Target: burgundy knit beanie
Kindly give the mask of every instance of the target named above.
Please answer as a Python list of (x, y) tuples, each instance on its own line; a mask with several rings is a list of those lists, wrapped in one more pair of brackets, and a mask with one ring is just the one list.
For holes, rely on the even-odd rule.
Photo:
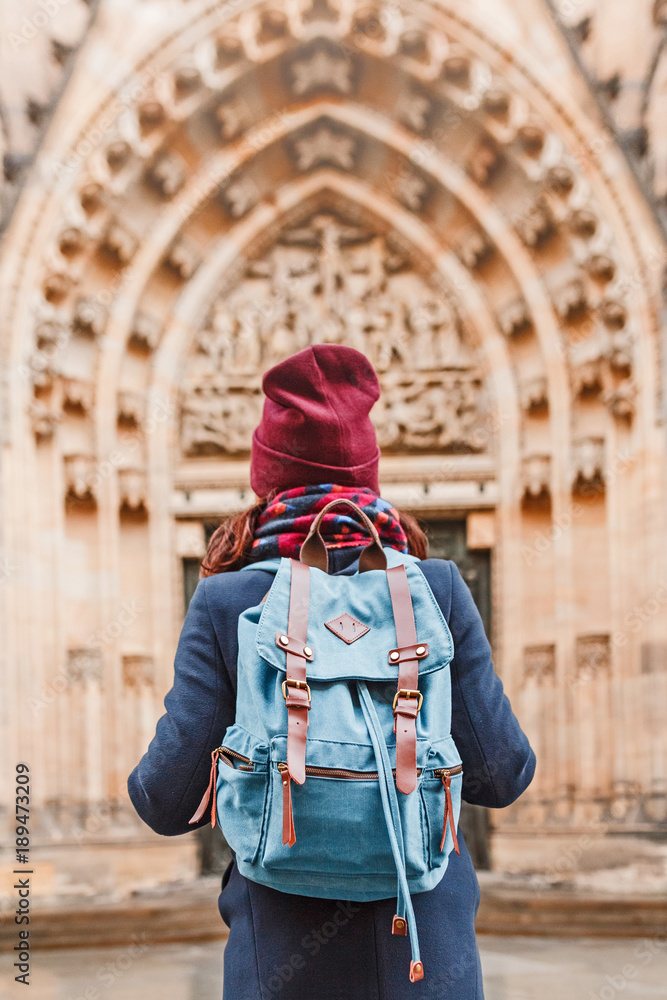
[(253, 436), (251, 460), (251, 485), (256, 494), (263, 498), (273, 489), (282, 490), (299, 486), (329, 483), (370, 488), (379, 493), (378, 474), (379, 450), (369, 411), (381, 393), (378, 380), (371, 364), (363, 354), (349, 347), (333, 344), (321, 344), (306, 348), (270, 369), (263, 377), (265, 399), (262, 419)]

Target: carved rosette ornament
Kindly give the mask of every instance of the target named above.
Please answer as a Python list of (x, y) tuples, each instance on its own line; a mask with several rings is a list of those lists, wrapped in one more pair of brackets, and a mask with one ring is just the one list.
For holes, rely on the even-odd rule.
[(318, 91), (331, 91), (349, 95), (353, 89), (352, 74), (352, 65), (349, 55), (340, 49), (320, 44), (309, 54), (293, 61), (291, 65), (292, 82), (291, 87), (293, 93), (300, 97)]
[(216, 301), (190, 357), (182, 399), (182, 448), (187, 455), (215, 452), (242, 454), (249, 450), (252, 430), (261, 413), (260, 375), (263, 371), (311, 343), (343, 343), (367, 355), (380, 375), (384, 393), (374, 413), (380, 446), (388, 450), (429, 450), (451, 452), (479, 452), (488, 447), (486, 404), (482, 375), (454, 307), (442, 291), (434, 291), (409, 261), (389, 247), (384, 238), (364, 226), (348, 224), (335, 216), (320, 211), (295, 228), (285, 230), (269, 253), (249, 264), (244, 278)]
[(300, 171), (308, 171), (321, 166), (332, 166), (345, 171), (350, 171), (354, 169), (357, 143), (354, 136), (343, 131), (326, 124), (322, 124), (294, 140), (293, 147), (296, 164)]

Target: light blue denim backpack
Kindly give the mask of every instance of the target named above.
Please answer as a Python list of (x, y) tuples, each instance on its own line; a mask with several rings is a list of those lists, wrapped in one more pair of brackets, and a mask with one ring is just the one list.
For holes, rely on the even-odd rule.
[[(212, 825), (217, 817), (243, 876), (281, 891), (315, 897), (363, 901), (398, 896), (392, 933), (411, 936), (410, 980), (424, 978), (410, 893), (432, 889), (443, 877), (452, 847), (458, 852), (456, 831), (460, 807), (462, 763), (450, 733), (452, 636), (416, 557), (382, 547), (376, 529), (360, 508), (346, 500), (334, 500), (320, 511), (301, 550), (300, 561), (284, 558), (250, 564), (248, 570), (267, 569), (276, 575), (265, 601), (240, 615), (236, 720), (213, 755), (210, 787), (191, 823), (200, 820), (213, 792)], [(341, 501), (354, 509), (372, 535), (355, 575), (327, 575), (328, 554), (319, 529), (324, 513)]]

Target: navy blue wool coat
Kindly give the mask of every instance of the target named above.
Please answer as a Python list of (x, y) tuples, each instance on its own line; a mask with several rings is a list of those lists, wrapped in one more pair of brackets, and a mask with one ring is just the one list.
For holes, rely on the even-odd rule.
[[(463, 837), (459, 833), (460, 857), (452, 852), (444, 878), (434, 890), (413, 897), (425, 975), (421, 982), (409, 983), (409, 939), (390, 935), (396, 899), (357, 904), (283, 894), (245, 879), (232, 861), (223, 877), (218, 909), (230, 929), (225, 955), (223, 1000), (484, 1000), (474, 923), (480, 895), (477, 880)], [(187, 614), (176, 653), (174, 685), (165, 700), (166, 710), (148, 750), (129, 778), (129, 794), (140, 817), (156, 832), (168, 836), (184, 834), (208, 783), (211, 751), (220, 744), (235, 715), (238, 616), (244, 610), (259, 603), (271, 585), (272, 575), (259, 570), (218, 575), (200, 580)], [(451, 666), (453, 711), (452, 733), (463, 762), (463, 799), (487, 807), (506, 807), (524, 791), (534, 774), (535, 758), (496, 676), (481, 618), (469, 590), (453, 562), (431, 558), (420, 564), (451, 630), (456, 654)], [(359, 549), (330, 550), (330, 571), (348, 573), (357, 570)]]

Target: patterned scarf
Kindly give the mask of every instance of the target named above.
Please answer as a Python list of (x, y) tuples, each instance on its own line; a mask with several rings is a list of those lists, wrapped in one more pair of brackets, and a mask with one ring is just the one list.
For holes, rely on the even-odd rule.
[[(344, 497), (353, 501), (362, 508), (378, 530), (382, 544), (404, 552), (408, 551), (407, 539), (395, 509), (371, 490), (328, 484), (293, 488), (280, 492), (268, 505), (260, 516), (250, 557), (252, 562), (277, 556), (298, 558), (301, 546), (317, 513), (332, 499)], [(356, 517), (342, 505), (324, 516), (321, 528), (322, 536), (329, 548), (351, 547), (368, 544), (368, 532)]]

